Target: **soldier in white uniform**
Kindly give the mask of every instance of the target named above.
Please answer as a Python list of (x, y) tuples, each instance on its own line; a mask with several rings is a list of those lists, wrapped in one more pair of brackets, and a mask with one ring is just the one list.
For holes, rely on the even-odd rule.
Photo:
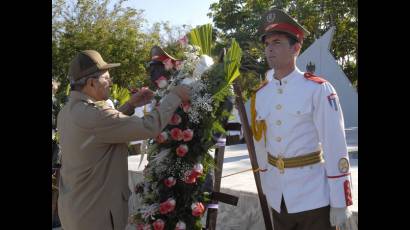
[(255, 140), (258, 163), (262, 169), (261, 174), (262, 187), (268, 202), (272, 209), (273, 221), (275, 230), (315, 230), (343, 228), (351, 212), (347, 209), (352, 203), (350, 185), (349, 158), (345, 138), (343, 117), (337, 94), (332, 85), (325, 80), (310, 73), (301, 72), (296, 66), (296, 59), (299, 54), (304, 38), (310, 33), (288, 15), (281, 10), (273, 9), (263, 17), (261, 41), (265, 44), (265, 54), (271, 69), (267, 73), (272, 80), (265, 82), (251, 99), (251, 125)]

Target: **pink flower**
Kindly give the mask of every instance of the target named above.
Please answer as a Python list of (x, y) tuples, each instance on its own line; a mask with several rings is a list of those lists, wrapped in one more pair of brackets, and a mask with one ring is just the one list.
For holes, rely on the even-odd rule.
[(166, 77), (162, 76), (160, 77), (156, 80), (155, 81), (156, 85), (157, 83), (157, 87), (162, 89), (163, 88), (167, 86), (168, 85), (168, 81)]
[(188, 40), (187, 36), (183, 36), (183, 37), (178, 40), (178, 41), (181, 45), (183, 47), (187, 46), (188, 42)]
[(165, 222), (163, 220), (159, 219), (157, 219), (153, 224), (154, 230), (163, 230), (165, 225)]
[(170, 70), (174, 67), (173, 60), (169, 58), (168, 58), (164, 60), (163, 63), (166, 70)]
[(181, 221), (180, 221), (178, 222), (177, 223), (175, 229), (176, 230), (185, 230), (186, 228), (186, 226), (185, 222)]
[(178, 148), (177, 146), (176, 153), (179, 157), (181, 157), (185, 156), (188, 151), (188, 146), (184, 144), (180, 145)]
[(205, 210), (204, 205), (200, 202), (195, 202), (197, 203), (193, 203), (191, 206), (192, 211), (192, 215), (197, 217), (201, 216), (204, 212)]
[(176, 112), (175, 114), (172, 115), (174, 116), (172, 116), (170, 121), (169, 124), (174, 125), (179, 125), (181, 123), (182, 119)]
[(192, 169), (192, 174), (193, 174), (197, 177), (203, 173), (203, 165), (200, 163), (196, 164), (195, 163), (193, 170)]
[(177, 61), (179, 60), (175, 61), (175, 66), (176, 70), (181, 70), (182, 66), (183, 61), (182, 63), (182, 61)]
[(196, 177), (195, 173), (194, 175), (190, 169), (188, 172), (187, 170), (184, 174), (185, 178), (184, 177), (184, 182), (188, 184), (192, 184), (196, 182), (197, 175)]
[(155, 140), (156, 140), (156, 142), (160, 144), (165, 142), (168, 138), (168, 133), (165, 131), (164, 131), (160, 133), (161, 134), (157, 136)]
[(181, 130), (182, 129), (176, 128), (174, 128), (170, 131), (172, 139), (179, 141), (183, 139), (183, 134)]
[(160, 204), (160, 213), (162, 214), (166, 214), (173, 211), (175, 208), (176, 202), (173, 198), (169, 198), (168, 200)]
[(187, 129), (183, 131), (183, 138), (184, 142), (188, 142), (188, 141), (192, 140), (193, 136), (193, 131), (191, 129)]
[(188, 113), (191, 107), (191, 104), (189, 102), (185, 102), (181, 104), (181, 106), (184, 112), (187, 113)]
[(176, 183), (176, 179), (173, 177), (168, 177), (168, 178), (164, 180), (164, 184), (169, 188), (175, 185)]

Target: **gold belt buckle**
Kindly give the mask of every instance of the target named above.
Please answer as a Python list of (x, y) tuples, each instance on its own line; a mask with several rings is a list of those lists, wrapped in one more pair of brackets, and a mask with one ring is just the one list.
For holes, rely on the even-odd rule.
[(279, 170), (282, 175), (284, 172), (284, 162), (282, 158), (284, 158), (280, 155), (279, 155), (277, 160), (276, 162), (276, 166)]

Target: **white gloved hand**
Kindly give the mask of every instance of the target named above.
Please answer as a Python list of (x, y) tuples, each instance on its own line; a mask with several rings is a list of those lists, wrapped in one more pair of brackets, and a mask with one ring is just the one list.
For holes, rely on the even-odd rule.
[(331, 207), (330, 210), (330, 222), (332, 226), (336, 226), (340, 228), (341, 228), (346, 225), (345, 224), (352, 214), (350, 210), (346, 207), (340, 208), (335, 208)]

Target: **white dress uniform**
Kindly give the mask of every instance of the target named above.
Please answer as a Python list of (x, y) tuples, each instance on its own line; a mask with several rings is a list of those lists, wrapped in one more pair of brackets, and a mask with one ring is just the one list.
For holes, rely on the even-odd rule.
[[(264, 120), (266, 124), (266, 144), (263, 137), (258, 141), (254, 139), (259, 167), (268, 170), (260, 172), (262, 188), (271, 207), (280, 213), (280, 207), (282, 195), (289, 213), (296, 213), (323, 207), (329, 205), (336, 208), (348, 206), (352, 204), (351, 200), (348, 153), (345, 139), (343, 115), (336, 92), (332, 85), (324, 80), (313, 75), (306, 76), (296, 67), (294, 71), (281, 80), (277, 80), (270, 76), (266, 76), (272, 80), (257, 92), (255, 104), (256, 112), (256, 120)], [(282, 174), (278, 168), (268, 163), (267, 154), (277, 157), (289, 158), (305, 155), (319, 150), (322, 149), (324, 162), (309, 165), (295, 168), (285, 168)], [(272, 69), (267, 75), (273, 74)], [(308, 80), (308, 76), (314, 77)]]

